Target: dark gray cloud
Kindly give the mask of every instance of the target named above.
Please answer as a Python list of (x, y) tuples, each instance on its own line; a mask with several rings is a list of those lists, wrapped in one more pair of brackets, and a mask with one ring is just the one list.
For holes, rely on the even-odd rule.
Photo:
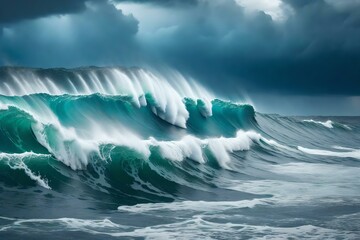
[(3, 23), (7, 24), (8, 23), (18, 22), (18, 21), (31, 19), (48, 16), (56, 14), (63, 14), (74, 13), (79, 12), (85, 9), (85, 4), (86, 0), (30, 0), (0, 0), (0, 24)]
[(186, 6), (190, 6), (196, 4), (202, 0), (114, 0), (117, 2), (121, 2), (130, 3), (128, 2), (137, 3), (141, 3), (158, 5), (172, 7), (181, 6), (179, 7)]
[(113, 6), (103, 2), (91, 2), (85, 10), (76, 14), (69, 14), (61, 16), (52, 16), (31, 21), (27, 21), (7, 27), (3, 28), (0, 38), (0, 52), (2, 64), (11, 65), (19, 65), (43, 67), (54, 67), (61, 66), (70, 67), (88, 65), (108, 65), (119, 64), (123, 62), (128, 62), (134, 55), (135, 44), (134, 37), (138, 30), (138, 22), (134, 17), (125, 15)]
[(159, 45), (155, 48), (162, 59), (179, 69), (206, 81), (219, 89), (219, 81), (226, 92), (238, 86), (251, 91), (269, 91), (285, 93), (308, 94), (333, 94), (356, 95), (360, 94), (360, 9), (358, 5), (348, 8), (340, 9), (326, 1), (318, 0), (306, 1), (284, 0), (284, 4), (291, 6), (292, 10), (287, 19), (282, 22), (275, 21), (268, 15), (263, 12), (259, 12), (250, 16), (245, 13), (244, 9), (233, 1), (216, 1), (199, 3), (186, 18), (166, 34), (159, 34), (149, 45)]

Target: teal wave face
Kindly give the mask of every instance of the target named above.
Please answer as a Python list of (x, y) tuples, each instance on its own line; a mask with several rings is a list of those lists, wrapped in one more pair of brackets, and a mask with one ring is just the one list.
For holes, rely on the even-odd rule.
[(31, 115), (27, 113), (16, 107), (9, 106), (7, 110), (0, 110), (0, 138), (1, 142), (0, 147), (0, 152), (15, 153), (20, 153), (25, 152), (32, 151), (40, 153), (45, 153), (46, 149), (42, 145), (38, 143), (34, 134), (32, 131), (32, 124), (36, 123)]
[[(102, 173), (109, 173), (111, 177), (103, 176), (112, 184), (119, 180), (112, 172), (116, 172), (127, 179), (140, 178), (128, 173), (120, 167), (131, 166), (124, 163), (138, 161), (137, 167), (151, 164), (142, 176), (149, 174), (160, 181), (173, 181), (170, 179), (184, 179), (178, 173), (192, 176), (187, 171), (178, 167), (171, 162), (190, 158), (199, 163), (208, 162), (208, 166), (216, 169), (229, 166), (217, 156), (217, 151), (223, 151), (226, 156), (226, 145), (219, 149), (216, 148), (216, 141), (220, 141), (219, 136), (229, 137), (236, 141), (236, 130), (249, 128), (256, 124), (254, 109), (249, 105), (239, 105), (219, 100), (212, 100), (211, 116), (204, 117), (204, 104), (201, 100), (195, 101), (188, 98), (183, 99), (184, 104), (189, 114), (185, 129), (169, 123), (153, 112), (152, 100), (147, 100), (149, 105), (138, 108), (129, 97), (113, 96), (107, 96), (96, 94), (85, 96), (73, 96), (69, 95), (53, 96), (46, 94), (36, 94), (25, 96), (0, 96), (0, 100), (6, 108), (0, 110), (1, 132), (1, 152), (9, 154), (23, 153), (45, 154), (52, 157), (45, 162), (45, 168), (49, 168), (49, 162), (59, 161), (73, 169), (89, 169), (96, 162), (103, 161), (109, 165), (103, 167)], [(38, 155), (31, 155), (24, 157), (24, 166), (28, 167), (31, 174), (39, 171), (31, 167), (32, 158), (37, 159)], [(39, 175), (49, 180), (51, 186), (57, 182), (45, 172), (41, 171)], [(158, 169), (159, 166), (167, 165), (171, 163), (167, 168), (174, 169), (181, 169), (172, 174), (170, 170)], [(23, 167), (17, 170), (28, 176)], [(34, 183), (34, 179), (28, 178), (30, 185)], [(169, 173), (165, 178), (163, 172)], [(202, 178), (194, 178), (201, 182)], [(252, 141), (246, 135), (247, 141)], [(14, 159), (20, 157), (14, 154)], [(116, 167), (116, 162), (122, 163)], [(245, 144), (242, 148), (249, 148)], [(192, 177), (191, 182), (196, 181)]]
[(91, 122), (111, 122), (116, 126), (117, 123), (143, 137), (158, 137), (162, 139), (179, 137), (185, 134), (190, 134), (201, 137), (220, 136), (234, 136), (238, 129), (248, 129), (255, 124), (255, 113), (253, 107), (249, 105), (239, 105), (228, 102), (224, 102), (216, 99), (212, 101), (212, 117), (204, 117), (201, 112), (201, 108), (198, 103), (191, 99), (184, 99), (186, 110), (190, 113), (186, 123), (186, 130), (175, 126), (169, 123), (153, 113), (151, 105), (139, 108), (133, 105), (132, 101), (127, 97), (114, 97), (98, 95), (98, 94), (87, 96), (72, 96), (68, 95), (60, 96), (53, 96), (42, 94), (20, 97), (8, 97), (0, 96), (0, 101), (10, 106), (8, 110), (2, 110), (1, 116), (4, 122), (3, 126), (12, 125), (12, 118), (16, 121), (22, 121), (22, 124), (14, 123), (12, 127), (21, 126), (24, 124), (28, 127), (36, 121), (34, 118), (42, 118), (45, 113), (45, 120), (42, 122), (50, 122), (54, 119), (58, 120), (63, 126), (69, 126), (81, 129), (91, 125)]

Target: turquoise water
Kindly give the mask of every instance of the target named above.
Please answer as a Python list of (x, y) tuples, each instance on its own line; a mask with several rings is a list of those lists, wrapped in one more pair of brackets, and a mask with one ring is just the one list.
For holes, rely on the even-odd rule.
[(288, 117), (258, 113), (251, 105), (220, 100), (193, 82), (187, 82), (182, 76), (172, 75), (171, 79), (139, 69), (109, 69), (93, 68), (69, 70), (63, 69), (36, 69), (2, 68), (0, 74), (0, 238), (5, 239), (76, 239), (142, 238), (157, 239), (253, 239), (265, 237), (269, 239), (358, 239), (360, 228), (360, 117)]

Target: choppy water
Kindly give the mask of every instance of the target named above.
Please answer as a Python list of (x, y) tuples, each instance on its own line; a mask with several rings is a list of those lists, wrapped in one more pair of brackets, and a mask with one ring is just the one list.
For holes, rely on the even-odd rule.
[(139, 69), (101, 68), (43, 70), (39, 69), (1, 68), (0, 76), (0, 239), (69, 239), (73, 238), (96, 239), (122, 238), (177, 239), (305, 239), (360, 239), (360, 117), (287, 117), (257, 113), (252, 106), (218, 100), (194, 82), (185, 80), (180, 74), (172, 74), (170, 78)]

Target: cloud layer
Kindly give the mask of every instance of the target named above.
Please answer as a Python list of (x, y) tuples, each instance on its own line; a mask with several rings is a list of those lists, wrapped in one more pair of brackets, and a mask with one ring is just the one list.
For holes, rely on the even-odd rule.
[(291, 7), (288, 18), (282, 22), (276, 22), (268, 15), (261, 11), (248, 16), (243, 8), (232, 1), (216, 1), (201, 3), (186, 13), (184, 19), (175, 27), (159, 34), (150, 42), (151, 46), (158, 44), (156, 49), (160, 49), (163, 59), (175, 66), (194, 75), (211, 82), (215, 87), (220, 79), (232, 79), (228, 83), (229, 90), (237, 82), (241, 83), (248, 89), (261, 89), (292, 93), (323, 94), (360, 94), (360, 88), (360, 64), (360, 31), (360, 14), (359, 8), (338, 9), (334, 6), (324, 1), (287, 1), (283, 3)]
[[(245, 1), (221, 0), (189, 0), (185, 1), (173, 0), (136, 0), (130, 1), (144, 9), (151, 8), (160, 9), (163, 15), (156, 12), (147, 16), (127, 15), (113, 5), (115, 1), (109, 2), (104, 0), (82, 1), (38, 1), (29, 6), (28, 1), (17, 1), (0, 0), (0, 64), (45, 67), (63, 66), (72, 67), (87, 65), (166, 65), (191, 75), (224, 92), (238, 88), (246, 89), (250, 92), (268, 92), (305, 95), (360, 95), (360, 3), (356, 0), (335, 1), (331, 0), (283, 0), (279, 6), (286, 16), (279, 20), (262, 11), (249, 11), (240, 4)], [(150, 20), (157, 19), (158, 25), (145, 33), (138, 30), (144, 17)], [(170, 22), (169, 15), (176, 20)], [(130, 2), (117, 0), (116, 2)]]

